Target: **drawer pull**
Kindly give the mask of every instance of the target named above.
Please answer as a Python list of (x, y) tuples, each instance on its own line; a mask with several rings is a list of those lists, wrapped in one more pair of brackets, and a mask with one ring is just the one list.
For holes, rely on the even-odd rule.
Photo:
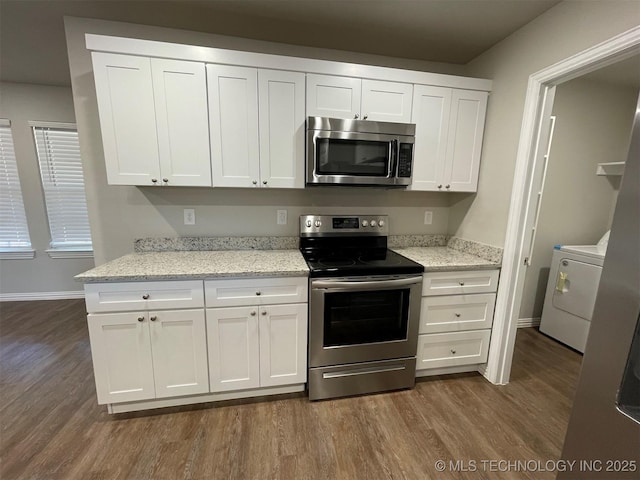
[(459, 284), (460, 286), (464, 286), (466, 284), (462, 281), (460, 281)]
[(137, 318), (138, 322), (142, 322), (144, 321), (144, 317), (142, 316), (141, 316)]
[(456, 350), (455, 349), (451, 349), (451, 352), (454, 356), (456, 354)]
[(259, 296), (261, 295), (261, 292), (260, 291), (256, 291), (256, 295)]
[(459, 318), (461, 315), (460, 313), (455, 313), (455, 315), (454, 313), (455, 317)]
[(151, 297), (150, 296), (149, 294), (144, 294), (142, 297), (142, 299), (147, 300)]
[(157, 320), (157, 316), (151, 316), (150, 319), (150, 321), (155, 321)]
[(250, 314), (251, 316), (255, 316), (256, 315), (256, 311), (251, 311)]
[(266, 314), (267, 316), (267, 311), (265, 310), (264, 309), (261, 313), (261, 315), (265, 316)]

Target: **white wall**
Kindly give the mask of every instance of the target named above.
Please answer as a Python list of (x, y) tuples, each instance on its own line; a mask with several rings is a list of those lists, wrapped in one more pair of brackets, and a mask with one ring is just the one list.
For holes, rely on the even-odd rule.
[[(368, 213), (377, 212), (391, 215), (390, 228), (391, 234), (412, 233), (448, 233), (448, 196), (436, 193), (395, 191), (379, 189), (335, 188), (326, 187), (310, 188), (301, 191), (236, 189), (127, 187), (107, 185), (90, 54), (85, 47), (84, 33), (93, 33), (270, 53), (416, 69), (446, 73), (459, 73), (461, 66), (453, 66), (446, 72), (446, 65), (328, 50), (323, 50), (162, 28), (88, 19), (66, 18), (65, 23), (73, 92), (87, 188), (87, 197), (96, 262), (99, 264), (132, 251), (134, 238), (146, 236), (224, 235), (298, 235), (298, 215), (305, 213)], [(182, 209), (186, 207), (196, 208), (196, 226), (184, 226)], [(289, 213), (289, 223), (285, 226), (276, 226), (276, 211), (285, 207)], [(433, 224), (428, 226), (423, 224), (425, 208), (433, 211)]]
[(587, 245), (596, 243), (610, 226), (621, 177), (596, 176), (597, 163), (626, 160), (630, 135), (638, 94), (637, 88), (600, 83), (585, 79), (577, 79), (557, 86), (553, 110), (556, 120), (554, 135), (550, 152), (548, 167), (531, 265), (527, 270), (520, 313), (520, 318), (537, 318), (541, 316), (553, 247), (557, 244)]
[(73, 276), (93, 267), (93, 259), (51, 259), (45, 251), (49, 245), (50, 238), (36, 152), (31, 128), (27, 122), (33, 120), (75, 123), (72, 94), (70, 88), (26, 84), (0, 83), (0, 117), (10, 119), (16, 157), (31, 241), (36, 254), (35, 259), (7, 260), (0, 260), (0, 292), (5, 298), (17, 293), (56, 292), (76, 292), (82, 290), (82, 285), (73, 280)]
[(493, 245), (502, 246), (504, 242), (517, 151), (528, 79), (531, 74), (636, 26), (640, 21), (640, 9), (637, 1), (565, 1), (552, 8), (468, 64), (470, 75), (493, 79), (493, 88), (489, 100), (478, 193), (473, 202), (466, 198), (451, 206), (449, 232), (465, 238)]

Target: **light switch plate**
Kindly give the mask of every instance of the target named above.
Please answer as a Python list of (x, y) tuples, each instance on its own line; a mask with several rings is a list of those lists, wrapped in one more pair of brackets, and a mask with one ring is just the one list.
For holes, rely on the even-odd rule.
[(195, 225), (196, 223), (195, 213), (195, 209), (185, 209), (183, 210), (184, 218), (184, 225)]
[(424, 218), (424, 224), (427, 225), (431, 225), (433, 220), (433, 212), (431, 211), (425, 211)]
[(277, 224), (280, 225), (286, 225), (287, 223), (287, 210), (277, 210)]

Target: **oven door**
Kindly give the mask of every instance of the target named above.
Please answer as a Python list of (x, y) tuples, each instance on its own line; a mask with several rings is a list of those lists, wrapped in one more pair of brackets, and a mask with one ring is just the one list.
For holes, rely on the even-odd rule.
[(310, 367), (317, 367), (415, 356), (416, 353), (422, 283), (422, 276), (376, 276), (327, 279), (312, 279), (310, 283), (310, 304), (309, 363)]

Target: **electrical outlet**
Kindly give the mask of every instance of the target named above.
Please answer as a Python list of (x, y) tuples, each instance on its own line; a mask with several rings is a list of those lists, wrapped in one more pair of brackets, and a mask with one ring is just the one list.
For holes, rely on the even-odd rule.
[(431, 211), (425, 211), (424, 218), (424, 224), (426, 225), (430, 225), (432, 224), (433, 216), (433, 212)]
[(185, 209), (183, 210), (184, 220), (184, 225), (195, 225), (196, 223), (195, 213), (195, 209)]
[(277, 224), (280, 225), (286, 225), (287, 223), (287, 210), (277, 210)]

